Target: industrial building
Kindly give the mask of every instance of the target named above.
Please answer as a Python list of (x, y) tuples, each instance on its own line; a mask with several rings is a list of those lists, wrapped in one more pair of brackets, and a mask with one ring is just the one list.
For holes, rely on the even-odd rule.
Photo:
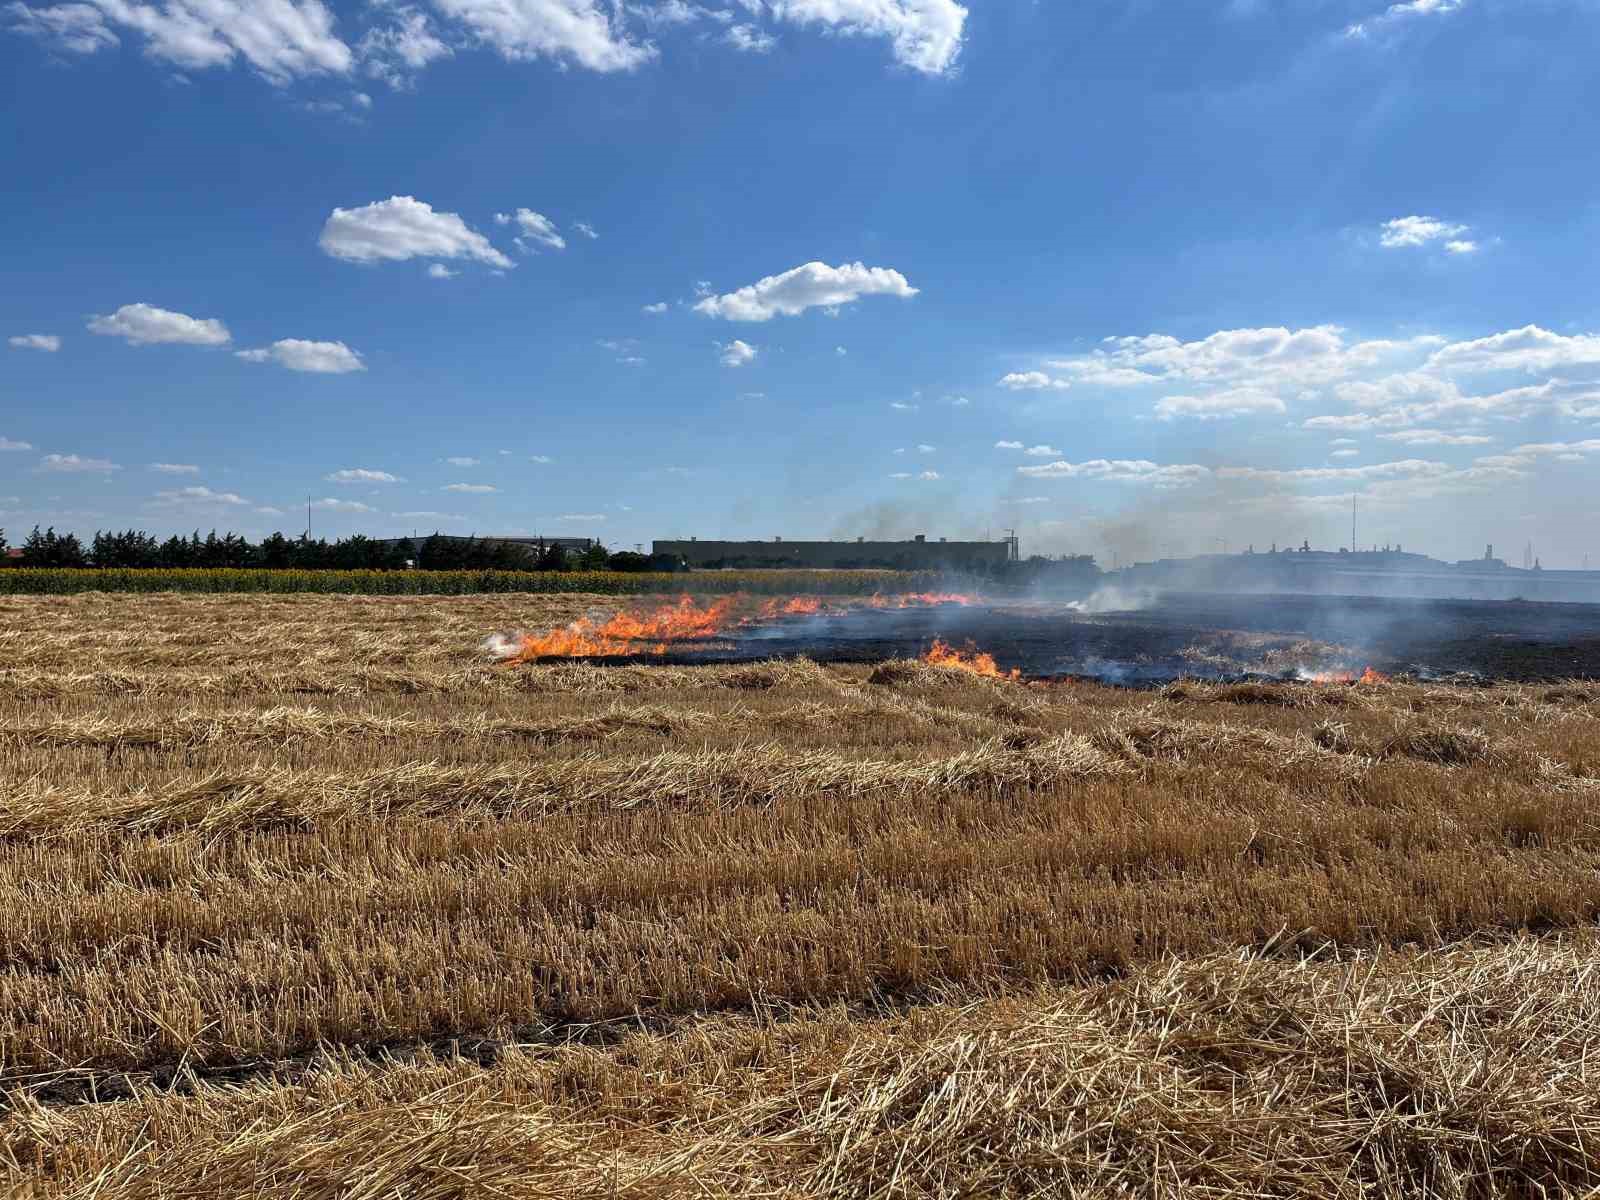
[(925, 569), (988, 570), (1018, 560), (1018, 540), (1014, 536), (995, 541), (929, 541), (923, 534), (906, 541), (788, 541), (778, 537), (768, 541), (656, 540), (652, 545), (655, 558), (688, 568), (820, 568), (839, 569), (866, 568), (921, 570)]

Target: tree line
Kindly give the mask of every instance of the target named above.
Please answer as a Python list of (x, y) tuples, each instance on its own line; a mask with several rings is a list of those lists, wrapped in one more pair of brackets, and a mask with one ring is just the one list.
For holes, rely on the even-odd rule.
[(140, 530), (97, 531), (87, 547), (74, 533), (57, 534), (52, 527), (41, 531), (36, 525), (21, 545), (21, 556), (10, 555), (4, 529), (0, 529), (0, 562), (31, 567), (102, 568), (250, 568), (372, 570), (597, 570), (644, 571), (652, 567), (648, 556), (628, 551), (610, 553), (599, 542), (578, 553), (554, 543), (529, 545), (435, 533), (419, 541), (382, 542), (359, 535), (331, 542), (302, 535), (291, 539), (277, 531), (256, 544), (235, 533), (168, 537), (163, 541)]

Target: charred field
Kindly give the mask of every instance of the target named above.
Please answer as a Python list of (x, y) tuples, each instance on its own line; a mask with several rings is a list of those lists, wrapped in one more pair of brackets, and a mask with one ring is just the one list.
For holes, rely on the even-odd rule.
[[(0, 598), (0, 1168), (33, 1195), (122, 1197), (781, 1197), (1587, 1195), (1600, 1185), (1600, 819), (1600, 676), (1589, 613), (1544, 606), (1321, 605), (1190, 597), (1132, 612), (1072, 612), (1051, 605), (833, 602), (842, 611), (645, 615), (615, 638), (623, 598), (579, 595), (410, 597), (86, 595)], [(556, 633), (600, 642), (599, 659), (547, 655)], [(942, 665), (922, 659), (935, 637), (958, 648)], [(1392, 682), (1328, 683), (1372, 666)], [(484, 652), (485, 635), (509, 630), (500, 659)]]

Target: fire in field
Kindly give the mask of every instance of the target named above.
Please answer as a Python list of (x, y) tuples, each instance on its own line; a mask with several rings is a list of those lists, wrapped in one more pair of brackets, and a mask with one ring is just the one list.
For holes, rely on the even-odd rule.
[(0, 598), (0, 1079), (0, 1168), (35, 1197), (858, 1197), (1255, 1195), (1295, 1197), (1585, 1195), (1600, 1185), (1600, 1103), (1593, 1083), (1600, 911), (1600, 684), (1580, 681), (1588, 643), (1544, 609), (1327, 611), (1190, 600), (1116, 612), (976, 595), (622, 600), (590, 595), (424, 597), (99, 595)]

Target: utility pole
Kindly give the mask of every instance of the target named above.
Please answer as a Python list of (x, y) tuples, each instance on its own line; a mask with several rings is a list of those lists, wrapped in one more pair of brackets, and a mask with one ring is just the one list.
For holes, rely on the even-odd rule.
[(308, 494), (306, 498), (306, 532), (305, 537), (308, 542), (311, 537), (311, 498)]
[(1357, 501), (1357, 493), (1353, 491), (1352, 496), (1351, 541), (1351, 552), (1356, 554), (1357, 548), (1356, 525)]

